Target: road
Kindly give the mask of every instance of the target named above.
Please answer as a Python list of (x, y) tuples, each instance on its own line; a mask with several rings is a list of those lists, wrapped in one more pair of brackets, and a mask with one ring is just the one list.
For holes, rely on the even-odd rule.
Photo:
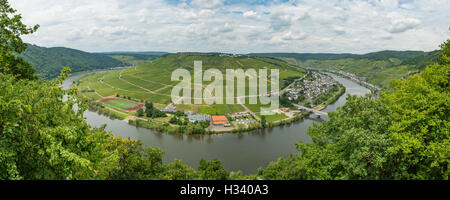
[(313, 112), (318, 115), (324, 115), (328, 116), (328, 113), (324, 112), (309, 108), (296, 104), (293, 104), (294, 106), (300, 108), (298, 109), (302, 109)]

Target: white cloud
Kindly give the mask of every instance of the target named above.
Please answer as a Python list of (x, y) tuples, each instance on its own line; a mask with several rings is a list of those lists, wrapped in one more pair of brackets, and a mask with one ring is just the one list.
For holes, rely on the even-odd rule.
[(243, 13), (243, 16), (251, 19), (259, 19), (261, 17), (257, 12), (253, 11), (249, 10), (251, 11), (247, 11)]
[(191, 4), (202, 8), (206, 8), (210, 9), (219, 7), (224, 5), (224, 0), (192, 0), (191, 3)]
[(285, 33), (282, 37), (283, 40), (289, 40), (287, 41), (296, 40), (303, 40), (307, 38), (307, 35), (304, 33), (293, 33), (289, 31), (290, 32)]
[(420, 24), (420, 20), (412, 18), (407, 18), (403, 19), (395, 20), (392, 22), (392, 24), (388, 29), (389, 32), (394, 33), (401, 33), (411, 29), (413, 29), (419, 26)]
[(408, 49), (425, 50), (435, 50), (442, 41), (450, 38), (449, 26), (450, 22), (450, 4), (437, 0), (418, 0), (414, 1), (378, 0), (371, 1), (361, 0), (344, 0), (334, 3), (327, 0), (307, 1), (290, 1), (286, 3), (275, 2), (254, 5), (243, 2), (231, 3), (226, 0), (180, 0), (174, 3), (161, 0), (146, 1), (142, 0), (14, 0), (9, 2), (23, 15), (25, 23), (30, 25), (37, 24), (42, 25), (36, 34), (24, 37), (24, 41), (43, 46), (64, 46), (89, 51), (150, 50), (177, 52), (182, 51), (223, 51), (237, 53), (260, 52), (338, 52), (364, 53), (387, 49), (402, 50)]

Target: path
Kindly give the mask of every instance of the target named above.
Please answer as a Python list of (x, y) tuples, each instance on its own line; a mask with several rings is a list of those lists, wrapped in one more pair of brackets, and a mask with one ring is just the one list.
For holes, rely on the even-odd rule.
[(261, 121), (261, 117), (260, 119), (256, 114), (243, 104), (240, 104), (246, 111), (250, 113), (253, 117), (259, 121)]

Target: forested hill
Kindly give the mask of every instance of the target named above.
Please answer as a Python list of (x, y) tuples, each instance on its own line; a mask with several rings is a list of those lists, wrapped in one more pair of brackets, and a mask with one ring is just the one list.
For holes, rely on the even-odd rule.
[(115, 59), (123, 62), (129, 65), (138, 65), (155, 59), (159, 57), (167, 54), (167, 52), (127, 52), (124, 51), (120, 52), (110, 52), (98, 53), (101, 54), (106, 55)]
[(31, 63), (36, 70), (36, 73), (42, 78), (48, 79), (57, 77), (62, 71), (63, 67), (68, 66), (72, 69), (72, 72), (77, 72), (89, 70), (100, 69), (105, 69), (115, 67), (125, 66), (128, 64), (113, 58), (109, 56), (101, 54), (90, 53), (68, 48), (60, 47), (47, 48), (29, 44), (26, 51), (19, 56), (23, 58), (28, 62)]
[(385, 51), (376, 52), (365, 54), (352, 54), (346, 53), (342, 54), (324, 53), (250, 53), (251, 56), (272, 57), (293, 58), (300, 61), (315, 60), (328, 60), (349, 59), (347, 58), (355, 59), (359, 59), (382, 60), (386, 60), (391, 58), (395, 58), (404, 61), (426, 54), (426, 52), (420, 51), (395, 51), (387, 50)]

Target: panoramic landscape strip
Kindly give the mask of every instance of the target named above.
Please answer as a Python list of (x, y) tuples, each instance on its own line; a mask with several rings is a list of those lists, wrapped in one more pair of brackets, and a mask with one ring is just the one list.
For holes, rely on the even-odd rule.
[[(138, 191), (135, 185), (144, 184), (144, 192), (170, 199), (275, 199), (282, 194), (337, 194), (359, 191), (359, 187), (372, 189), (370, 182), (395, 190), (400, 189), (382, 180), (395, 180), (408, 187), (406, 193), (421, 191), (434, 194), (432, 190), (410, 187), (419, 183), (411, 180), (427, 180), (421, 183), (445, 187), (450, 175), (450, 35), (449, 22), (450, 4), (444, 1), (346, 0), (337, 2), (321, 1), (293, 1), (171, 0), (134, 1), (0, 0), (0, 182), (25, 192), (23, 184), (43, 184), (32, 180), (102, 180), (115, 182), (105, 184), (109, 193), (120, 180), (144, 180), (148, 182), (125, 182), (132, 190), (120, 187), (125, 195)], [(61, 187), (85, 185), (103, 195), (97, 187), (87, 182), (54, 182)], [(351, 183), (346, 189), (333, 192), (324, 187), (328, 184), (333, 186)], [(365, 180), (365, 182), (333, 182), (329, 180)], [(320, 187), (320, 193), (313, 193), (306, 186)], [(60, 191), (58, 187), (43, 186), (49, 191)], [(387, 190), (377, 189), (375, 193), (390, 194)]]

